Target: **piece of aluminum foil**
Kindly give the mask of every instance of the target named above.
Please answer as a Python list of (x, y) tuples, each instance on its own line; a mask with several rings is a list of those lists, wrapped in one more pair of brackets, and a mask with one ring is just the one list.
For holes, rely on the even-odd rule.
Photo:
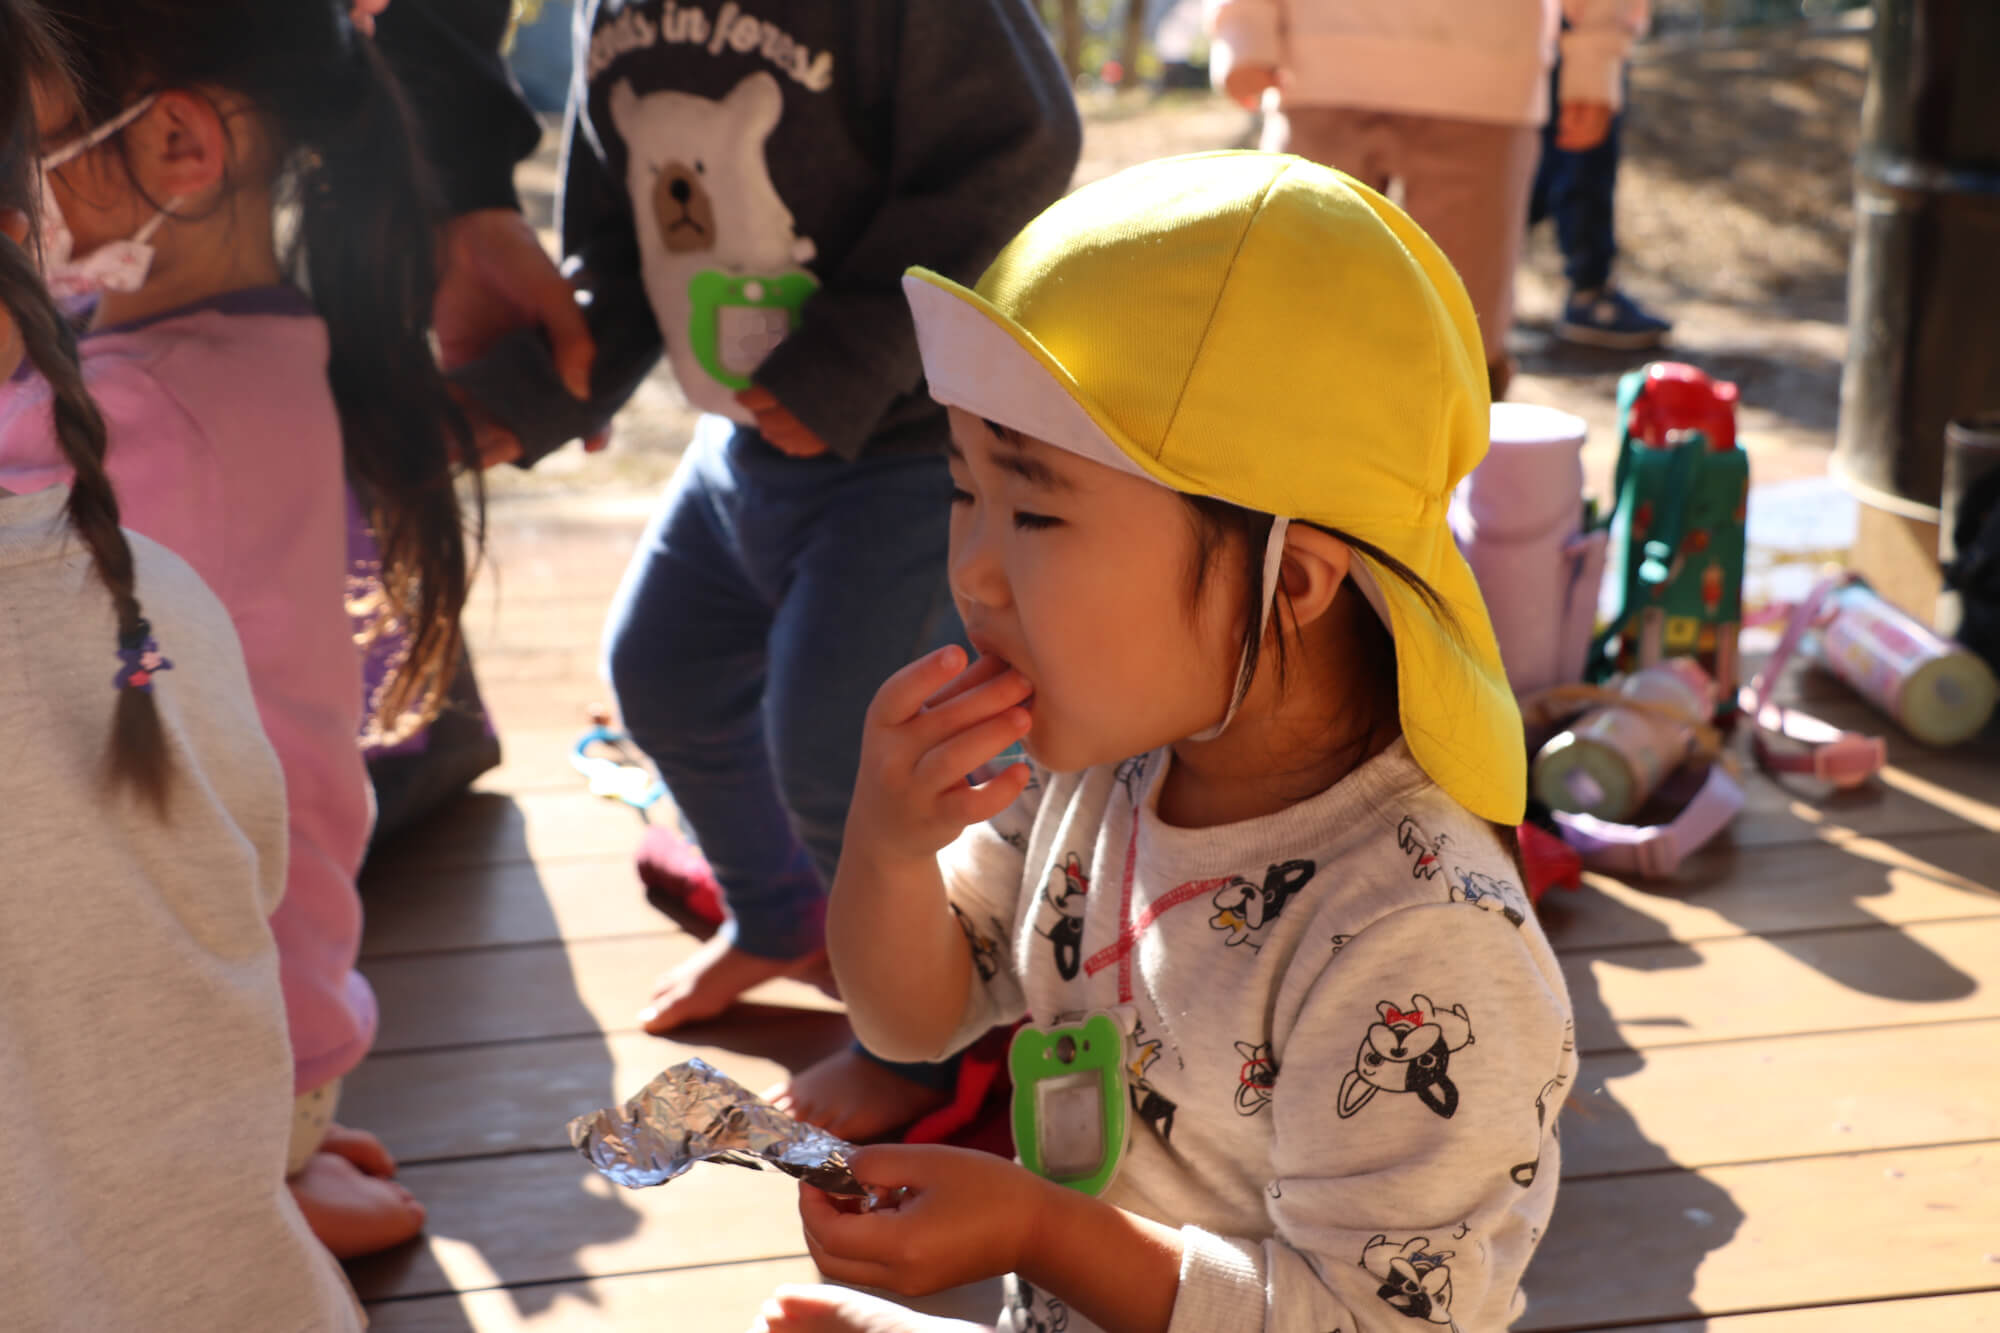
[(569, 1121), (570, 1141), (599, 1172), (628, 1189), (662, 1184), (686, 1172), (697, 1161), (712, 1161), (756, 1169), (769, 1166), (835, 1195), (867, 1199), (871, 1191), (855, 1179), (847, 1163), (853, 1145), (786, 1115), (698, 1058), (665, 1070), (620, 1107), (602, 1109)]

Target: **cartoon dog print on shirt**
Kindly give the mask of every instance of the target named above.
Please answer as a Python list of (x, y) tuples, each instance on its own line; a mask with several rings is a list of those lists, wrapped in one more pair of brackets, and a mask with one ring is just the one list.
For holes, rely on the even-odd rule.
[(1119, 763), (1114, 771), (1114, 780), (1122, 786), (1133, 805), (1137, 805), (1151, 759), (1150, 753), (1129, 758)]
[(1398, 846), (1406, 853), (1414, 856), (1412, 877), (1427, 880), (1444, 878), (1450, 901), (1470, 903), (1489, 911), (1497, 911), (1518, 928), (1527, 916), (1517, 900), (1525, 901), (1520, 891), (1512, 885), (1481, 872), (1467, 870), (1457, 864), (1451, 853), (1451, 839), (1448, 834), (1430, 835), (1411, 817), (1405, 815), (1398, 827)]
[(1246, 1116), (1256, 1115), (1267, 1108), (1272, 1100), (1279, 1069), (1270, 1043), (1235, 1042), (1235, 1048), (1242, 1060), (1239, 1070), (1235, 1101), (1239, 1114)]
[(746, 77), (720, 101), (671, 90), (640, 96), (622, 79), (609, 92), (609, 115), (627, 150), (627, 189), (634, 212), (645, 285), (681, 390), (694, 406), (752, 425), (755, 417), (734, 397), (756, 366), (790, 331), (793, 312), (816, 282), (804, 267), (816, 253), (811, 241), (796, 234), (794, 219), (769, 176), (764, 145), (783, 113), (783, 95), (773, 75), (762, 70)]
[(978, 930), (966, 914), (954, 904), (948, 905), (967, 942), (976, 969), (982, 983), (992, 981), (998, 974), (1001, 966), (1000, 947), (997, 941)]
[(1148, 1036), (1144, 1023), (1138, 1022), (1131, 1035), (1133, 1056), (1127, 1065), (1129, 1095), (1133, 1111), (1158, 1134), (1163, 1142), (1170, 1142), (1178, 1105), (1158, 1092), (1144, 1076), (1161, 1057), (1164, 1047), (1162, 1039)]
[(1268, 866), (1261, 887), (1239, 876), (1231, 878), (1211, 899), (1218, 912), (1210, 920), (1211, 928), (1229, 934), (1226, 944), (1232, 947), (1248, 943), (1253, 951), (1262, 948), (1258, 938), (1269, 924), (1277, 919), (1286, 905), (1314, 876), (1317, 867), (1311, 860), (1294, 860)]
[[(1014, 1281), (1014, 1292), (1009, 1303), (1013, 1319), (1013, 1326), (1017, 1333), (1066, 1333), (1069, 1320), (1069, 1310), (1062, 1301), (1038, 1292), (1028, 1283), (1017, 1277)], [(1045, 1316), (1037, 1311), (1038, 1304), (1046, 1310)]]
[(1370, 1026), (1357, 1053), (1356, 1066), (1342, 1080), (1337, 1110), (1342, 1119), (1355, 1115), (1380, 1092), (1411, 1095), (1440, 1118), (1452, 1118), (1458, 1106), (1459, 1092), (1449, 1073), (1451, 1055), (1473, 1041), (1469, 1017), (1462, 1005), (1440, 1011), (1427, 996), (1415, 995), (1406, 1011), (1385, 1000), (1378, 1005), (1380, 1020)]
[(1082, 900), (1089, 891), (1090, 882), (1076, 853), (1070, 852), (1056, 875), (1052, 875), (1043, 892), (1043, 901), (1056, 912), (1056, 919), (1045, 931), (1037, 926), (1037, 932), (1051, 941), (1056, 969), (1064, 980), (1074, 980), (1080, 968), (1084, 920), (1084, 906)]
[(1451, 1326), (1451, 1274), (1446, 1264), (1455, 1256), (1453, 1251), (1429, 1252), (1429, 1237), (1418, 1237), (1397, 1248), (1385, 1236), (1378, 1234), (1365, 1246), (1360, 1265), (1381, 1283), (1376, 1295), (1406, 1318), (1436, 1325)]
[[(1534, 1160), (1519, 1164), (1511, 1169), (1510, 1176), (1517, 1185), (1526, 1188), (1533, 1186), (1542, 1163), (1539, 1150), (1541, 1129), (1549, 1126), (1549, 1108), (1568, 1081), (1567, 1066), (1575, 1048), (1574, 1023), (1573, 1018), (1565, 1023), (1558, 1074), (1543, 1086), (1536, 1098), (1538, 1156)], [(1558, 1137), (1558, 1129), (1550, 1128), (1551, 1137)]]

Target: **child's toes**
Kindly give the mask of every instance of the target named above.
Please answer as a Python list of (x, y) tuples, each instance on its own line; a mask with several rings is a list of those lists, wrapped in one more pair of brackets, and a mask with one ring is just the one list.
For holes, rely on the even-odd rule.
[(320, 1150), (343, 1157), (369, 1175), (385, 1179), (396, 1175), (397, 1165), (393, 1156), (375, 1135), (366, 1131), (335, 1124), (330, 1125)]

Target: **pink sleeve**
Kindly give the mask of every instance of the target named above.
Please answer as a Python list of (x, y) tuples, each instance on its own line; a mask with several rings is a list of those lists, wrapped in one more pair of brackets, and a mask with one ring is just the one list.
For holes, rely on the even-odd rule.
[(1619, 110), (1623, 99), (1622, 69), (1636, 40), (1645, 32), (1649, 18), (1649, 0), (1563, 0), (1562, 9), (1571, 26), (1560, 35), (1562, 62), (1559, 78), (1558, 102), (1601, 102)]
[(88, 384), (108, 425), (107, 469), (116, 490), (122, 525), (162, 544), (184, 559), (224, 602), (228, 603), (225, 527), (221, 510), (221, 478), (210, 441), (172, 392), (146, 368), (129, 360), (107, 360), (92, 365)]

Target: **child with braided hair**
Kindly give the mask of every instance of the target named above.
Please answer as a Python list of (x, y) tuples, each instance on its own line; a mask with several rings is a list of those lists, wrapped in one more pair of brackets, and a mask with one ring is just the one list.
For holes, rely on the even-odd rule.
[(0, 1236), (0, 1278), (9, 1326), (62, 1330), (358, 1329), (353, 1297), (287, 1189), (283, 1172), (292, 1067), (276, 951), (267, 921), (284, 887), (286, 815), (278, 762), (255, 716), (241, 652), (226, 611), (186, 563), (156, 543), (121, 530), (119, 505), (105, 471), (106, 427), (85, 387), (74, 336), (35, 272), (32, 81), (49, 84), (58, 70), (31, 0), (0, 0), (0, 382), (25, 360), (49, 387), (53, 446), (69, 464), (71, 481), (23, 496), (0, 488), (0, 827), (5, 837), (5, 927), (0, 940)]
[[(429, 241), (436, 215), (399, 92), (345, 0), (39, 0), (74, 72), (70, 87), (39, 86), (41, 270), (56, 295), (96, 300), (80, 348), (84, 380), (108, 422), (107, 471), (123, 500), (125, 522), (183, 557), (219, 597), (242, 644), (258, 715), (282, 766), (289, 830), (285, 892), (272, 921), (287, 1004), (297, 1097), (290, 1167), (299, 1201), (316, 1233), (342, 1257), (397, 1245), (420, 1230), (424, 1213), (392, 1179), (395, 1162), (374, 1138), (333, 1124), (340, 1081), (370, 1049), (377, 1019), (373, 994), (355, 968), (362, 925), (356, 882), (373, 814), (358, 734), (363, 714), (362, 664), (347, 606), (347, 482), (369, 498), (381, 552), (383, 616), (410, 646), (376, 706), (377, 718), (429, 721), (457, 660), (468, 563), (451, 466), (465, 430), (432, 358), (428, 334), (436, 267)], [(0, 386), (0, 484), (22, 493), (69, 482), (74, 470), (51, 429), (61, 397), (45, 377)], [(296, 204), (296, 244), (281, 247), (284, 204)]]

